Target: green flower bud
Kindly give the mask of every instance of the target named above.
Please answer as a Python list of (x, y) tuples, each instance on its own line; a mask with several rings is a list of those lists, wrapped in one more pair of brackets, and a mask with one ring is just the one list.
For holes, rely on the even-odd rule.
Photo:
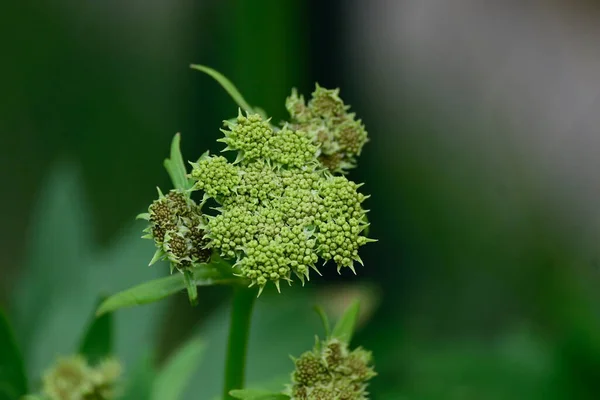
[(166, 195), (159, 194), (159, 198), (149, 206), (148, 219), (151, 225), (144, 231), (147, 232), (146, 238), (153, 239), (158, 249), (150, 264), (161, 259), (169, 260), (172, 268), (182, 269), (187, 268), (196, 263), (203, 263), (208, 261), (211, 253), (208, 247), (208, 240), (204, 238), (205, 233), (202, 227), (206, 224), (204, 217), (199, 206), (184, 193), (178, 190), (172, 190)]
[[(239, 115), (235, 122), (228, 122), (223, 141), (227, 144), (227, 150), (238, 151), (237, 163), (229, 163), (224, 157), (206, 156), (193, 166), (192, 177), (195, 181), (194, 189), (204, 191), (204, 199), (212, 199), (219, 203), (215, 215), (208, 217), (203, 227), (208, 242), (206, 246), (217, 250), (222, 257), (235, 260), (235, 266), (243, 276), (262, 289), (270, 281), (279, 289), (281, 280), (291, 282), (292, 273), (302, 281), (309, 278), (310, 268), (315, 270), (319, 258), (325, 261), (332, 260), (337, 263), (338, 271), (343, 267), (353, 268), (354, 261), (360, 262), (357, 249), (368, 241), (361, 237), (363, 229), (357, 223), (366, 215), (361, 204), (365, 197), (357, 191), (359, 186), (342, 176), (335, 177), (319, 166), (316, 147), (307, 133), (285, 127), (277, 131), (257, 114)], [(164, 249), (173, 254), (176, 260), (185, 260), (182, 239), (188, 233), (179, 231), (164, 237), (172, 243)]]
[(346, 173), (348, 169), (356, 167), (356, 158), (361, 154), (363, 146), (368, 140), (368, 135), (360, 119), (355, 119), (355, 114), (348, 112), (349, 106), (345, 105), (343, 101), (339, 96), (339, 89), (325, 89), (317, 85), (310, 101), (306, 104), (302, 96), (298, 96), (295, 89), (286, 101), (286, 106), (291, 117), (291, 125), (292, 129), (305, 131), (320, 148), (319, 160), (323, 166), (334, 172)]
[(348, 349), (347, 344), (336, 339), (330, 339), (329, 341), (318, 341), (313, 350), (302, 354), (295, 362), (295, 369), (292, 375), (292, 384), (288, 387), (287, 394), (294, 400), (311, 400), (315, 399), (326, 400), (368, 400), (367, 385), (368, 381), (376, 375), (373, 369), (371, 353), (359, 348), (352, 351)]
[(89, 365), (84, 357), (79, 355), (59, 359), (54, 366), (49, 369), (44, 375), (42, 392), (49, 400), (77, 400), (81, 399), (98, 400), (109, 400), (115, 398), (115, 386), (121, 374), (122, 370), (120, 363), (113, 359), (107, 359), (94, 366)]

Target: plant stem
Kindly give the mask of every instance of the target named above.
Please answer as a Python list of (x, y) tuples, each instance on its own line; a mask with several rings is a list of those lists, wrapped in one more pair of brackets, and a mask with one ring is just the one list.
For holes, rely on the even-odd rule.
[(256, 292), (245, 287), (234, 287), (234, 291), (231, 311), (230, 328), (228, 339), (225, 369), (225, 377), (223, 395), (223, 400), (229, 399), (233, 399), (228, 393), (234, 389), (243, 389), (245, 380), (245, 372), (247, 349), (252, 311), (256, 296)]

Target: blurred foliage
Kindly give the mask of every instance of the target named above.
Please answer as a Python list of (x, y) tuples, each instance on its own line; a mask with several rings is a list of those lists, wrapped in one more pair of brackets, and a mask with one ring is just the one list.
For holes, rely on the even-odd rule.
[[(430, 94), (406, 90), (393, 99), (383, 98), (369, 76), (351, 79), (352, 57), (340, 49), (353, 47), (345, 38), (342, 20), (349, 7), (340, 1), (209, 1), (191, 2), (42, 2), (35, 5), (12, 1), (1, 6), (0, 41), (5, 53), (0, 71), (0, 171), (5, 190), (0, 200), (3, 262), (0, 266), (0, 301), (7, 305), (29, 376), (39, 376), (57, 355), (74, 353), (98, 298), (150, 279), (166, 276), (167, 265), (146, 266), (153, 251), (152, 243), (139, 239), (143, 225), (131, 221), (155, 197), (155, 186), (167, 187), (168, 177), (161, 166), (173, 134), (181, 131), (184, 159), (195, 159), (219, 136), (215, 123), (235, 115), (237, 107), (210, 78), (189, 69), (191, 63), (210, 65), (231, 79), (251, 105), (259, 106), (276, 120), (285, 117), (283, 101), (292, 86), (307, 94), (315, 81), (325, 86), (342, 86), (341, 94), (365, 122), (372, 138), (351, 178), (366, 183), (372, 235), (381, 241), (366, 248), (359, 277), (328, 275), (304, 288), (286, 290), (285, 297), (268, 292), (258, 303), (251, 335), (248, 373), (249, 383), (279, 390), (293, 366), (287, 356), (311, 347), (314, 333), (323, 333), (319, 320), (310, 307), (322, 297), (313, 286), (336, 290), (336, 282), (370, 281), (380, 290), (378, 305), (353, 341), (373, 350), (378, 374), (370, 387), (374, 399), (596, 399), (600, 384), (600, 330), (595, 273), (588, 254), (582, 253), (566, 222), (536, 193), (536, 181), (527, 172), (527, 159), (490, 157), (505, 142), (489, 139), (504, 129), (501, 122), (490, 126), (478, 120), (458, 121), (427, 104)], [(227, 323), (226, 289), (200, 289), (200, 307), (191, 309), (184, 294), (171, 301), (116, 312), (114, 345), (129, 378), (125, 397), (133, 399), (180, 344), (199, 335), (206, 344), (205, 352), (185, 392), (185, 398), (213, 399), (220, 391)], [(450, 134), (456, 139), (444, 145), (437, 138)], [(463, 146), (472, 139), (482, 146)], [(490, 153), (471, 153), (481, 147)]]

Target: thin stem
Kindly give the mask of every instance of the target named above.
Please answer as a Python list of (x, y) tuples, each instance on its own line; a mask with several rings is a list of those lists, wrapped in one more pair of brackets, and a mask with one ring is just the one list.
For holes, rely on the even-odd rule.
[(245, 372), (247, 349), (252, 311), (256, 296), (256, 292), (245, 287), (234, 287), (231, 315), (226, 358), (224, 387), (223, 394), (223, 399), (233, 399), (228, 393), (234, 389), (243, 389), (245, 380)]

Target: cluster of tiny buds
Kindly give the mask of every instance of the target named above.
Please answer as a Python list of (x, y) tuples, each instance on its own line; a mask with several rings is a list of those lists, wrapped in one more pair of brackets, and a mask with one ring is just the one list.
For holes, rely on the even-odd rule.
[(366, 400), (368, 395), (366, 390), (368, 381), (376, 375), (372, 366), (372, 357), (371, 353), (361, 348), (350, 351), (345, 343), (334, 338), (327, 341), (318, 341), (313, 350), (302, 354), (299, 358), (294, 360), (295, 369), (292, 375), (292, 385), (288, 386), (287, 394), (294, 400)]
[(116, 384), (122, 372), (121, 364), (117, 360), (110, 358), (102, 361), (96, 365), (90, 365), (84, 357), (79, 355), (59, 359), (43, 376), (43, 386), (42, 391), (45, 397), (50, 400), (70, 400), (79, 399), (102, 400), (108, 400), (116, 398)]
[(140, 216), (151, 223), (145, 231), (147, 235), (143, 237), (153, 239), (157, 247), (156, 253), (152, 260), (151, 264), (161, 259), (167, 259), (171, 264), (171, 268), (181, 270), (192, 266), (197, 263), (203, 263), (208, 261), (210, 257), (210, 252), (207, 248), (207, 242), (203, 228), (204, 219), (199, 206), (185, 193), (180, 190), (172, 190), (164, 196), (159, 190), (159, 198), (152, 203), (149, 207), (148, 213)]
[(286, 106), (291, 117), (291, 126), (295, 129), (306, 131), (315, 143), (319, 145), (320, 150), (319, 161), (327, 168), (334, 172), (345, 173), (349, 169), (356, 166), (356, 159), (361, 153), (363, 146), (368, 140), (368, 136), (363, 124), (354, 114), (348, 112), (349, 108), (339, 96), (339, 89), (325, 89), (317, 85), (311, 99), (306, 103), (303, 97), (294, 89), (291, 94), (286, 100)]
[(219, 204), (216, 216), (205, 215), (207, 222), (204, 226), (208, 247), (219, 251), (220, 255), (233, 260), (240, 273), (262, 289), (270, 280), (279, 288), (280, 280), (291, 282), (291, 273), (295, 274), (303, 283), (311, 269), (318, 271), (316, 265), (320, 257), (324, 262), (331, 260), (337, 264), (339, 271), (343, 266), (354, 270), (354, 262), (362, 263), (357, 249), (371, 240), (361, 235), (367, 225), (362, 203), (367, 197), (357, 191), (360, 186), (342, 176), (334, 176), (317, 161), (317, 148), (305, 133), (284, 128), (279, 131), (273, 128), (257, 114), (239, 115), (235, 122), (228, 122), (223, 140), (227, 145), (226, 150), (237, 151), (236, 161), (230, 164), (225, 157), (206, 155), (193, 165), (191, 176), (195, 181), (194, 189), (204, 192), (204, 200), (213, 199)]

